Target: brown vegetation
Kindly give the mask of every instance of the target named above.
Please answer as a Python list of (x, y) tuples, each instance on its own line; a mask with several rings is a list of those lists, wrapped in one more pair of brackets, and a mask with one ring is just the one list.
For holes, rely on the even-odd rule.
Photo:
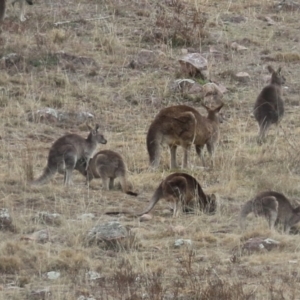
[[(228, 1), (163, 0), (158, 10), (157, 1), (101, 0), (48, 1), (34, 1), (32, 6), (26, 6), (27, 21), (20, 23), (18, 2), (13, 9), (8, 3), (6, 16), (1, 24), (0, 43), (0, 208), (7, 208), (12, 220), (12, 230), (0, 230), (0, 300), (41, 299), (140, 299), (299, 299), (299, 242), (299, 227), (293, 227), (288, 234), (270, 230), (265, 220), (248, 215), (246, 232), (239, 231), (238, 220), (241, 206), (260, 191), (275, 190), (289, 197), (292, 207), (298, 206), (293, 200), (300, 197), (299, 177), (300, 171), (299, 146), (300, 123), (299, 110), (299, 60), (285, 55), (299, 52), (299, 15), (296, 10), (280, 10), (273, 1), (244, 0)], [(203, 116), (207, 113), (195, 97), (193, 101), (170, 88), (180, 72), (179, 60), (183, 53), (200, 52), (208, 61), (208, 79), (226, 86), (227, 92), (223, 96), (225, 121), (220, 126), (219, 146), (214, 159), (214, 168), (204, 169), (193, 148), (189, 153), (189, 168), (185, 171), (198, 180), (206, 194), (216, 193), (219, 204), (215, 215), (184, 213), (173, 219), (168, 203), (159, 200), (152, 210), (152, 220), (144, 222), (126, 215), (114, 216), (104, 215), (104, 211), (128, 209), (138, 212), (145, 207), (161, 181), (169, 175), (169, 153), (162, 150), (159, 170), (150, 169), (145, 139), (149, 126), (161, 109), (177, 105), (186, 105), (195, 109)], [(98, 188), (96, 180), (86, 187), (84, 178), (76, 169), (72, 173), (73, 187), (69, 188), (62, 185), (63, 176), (57, 173), (47, 184), (32, 188), (28, 186), (28, 180), (35, 174), (42, 173), (51, 146), (58, 138), (70, 133), (86, 137), (85, 121), (55, 118), (28, 118), (47, 107), (66, 112), (90, 112), (94, 117), (92, 122), (101, 124), (108, 145), (98, 145), (97, 151), (111, 149), (119, 153), (126, 163), (130, 180), (139, 193), (137, 199), (117, 190), (109, 191)], [(251, 115), (256, 97), (263, 90), (268, 64), (261, 53), (266, 53), (276, 71), (279, 66), (278, 58), (287, 84), (282, 87), (282, 97), (285, 101), (285, 113), (276, 136), (274, 125), (269, 128), (267, 143), (257, 146), (257, 122)], [(96, 225), (117, 220), (131, 232), (129, 245), (113, 248), (94, 243), (86, 244), (87, 232)], [(267, 238), (275, 239), (280, 244), (271, 251), (243, 254), (240, 250), (244, 241), (250, 238)], [(154, 55), (154, 63), (129, 65), (144, 49)], [(47, 222), (39, 216), (47, 216), (46, 212), (59, 214), (59, 222)], [(50, 235), (43, 242), (29, 237), (46, 230)], [(231, 75), (246, 71), (250, 78), (244, 82), (238, 81)], [(228, 47), (233, 42), (246, 46), (248, 50), (238, 52)], [(47, 272), (60, 272), (60, 278), (53, 280), (47, 279)], [(270, 16), (276, 22), (271, 26), (257, 16)], [(206, 100), (210, 107), (218, 106), (214, 99)], [(183, 240), (182, 246), (176, 248), (174, 244), (177, 239)], [(200, 85), (207, 83), (201, 79), (193, 78)], [(182, 148), (178, 147), (178, 159), (182, 154)], [(238, 248), (237, 255), (231, 255), (234, 248)]]

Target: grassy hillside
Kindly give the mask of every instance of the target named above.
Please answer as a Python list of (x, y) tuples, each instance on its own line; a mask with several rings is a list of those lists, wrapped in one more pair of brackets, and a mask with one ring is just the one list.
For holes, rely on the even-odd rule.
[[(206, 1), (95, 0), (45, 1), (39, 0), (30, 7), (26, 5), (27, 20), (21, 24), (18, 19), (19, 7), (9, 5), (0, 36), (0, 208), (7, 208), (13, 220), (12, 228), (0, 231), (0, 299), (149, 299), (300, 299), (299, 285), (300, 241), (299, 235), (285, 235), (278, 231), (270, 232), (265, 220), (249, 216), (247, 231), (241, 232), (236, 223), (241, 205), (261, 190), (272, 189), (284, 193), (295, 205), (300, 197), (299, 176), (300, 169), (299, 150), (300, 119), (299, 114), (299, 11), (276, 6), (276, 2), (264, 0)], [(181, 214), (179, 218), (173, 218), (166, 202), (160, 201), (152, 212), (153, 219), (147, 222), (124, 216), (111, 217), (102, 214), (106, 209), (123, 207), (138, 210), (145, 207), (153, 192), (163, 178), (170, 174), (168, 148), (162, 150), (162, 163), (157, 171), (149, 169), (145, 132), (159, 110), (169, 105), (188, 104), (205, 114), (200, 102), (205, 101), (213, 105), (215, 101), (176, 92), (170, 88), (176, 79), (185, 77), (181, 72), (178, 60), (186, 51), (199, 52), (208, 58), (209, 79), (219, 82), (229, 89), (223, 98), (225, 105), (222, 109), (225, 119), (220, 128), (221, 137), (213, 169), (204, 169), (193, 148), (191, 152), (190, 168), (186, 171), (197, 178), (206, 193), (216, 193), (218, 197), (218, 212), (214, 216)], [(28, 180), (38, 177), (46, 165), (49, 148), (56, 139), (69, 131), (86, 137), (88, 132), (84, 119), (75, 116), (81, 112), (88, 112), (94, 115), (93, 123), (99, 123), (108, 142), (97, 149), (112, 149), (122, 154), (129, 170), (129, 180), (139, 195), (136, 199), (117, 190), (106, 192), (101, 189), (101, 180), (94, 180), (88, 188), (82, 175), (74, 171), (74, 186), (68, 187), (63, 186), (63, 176), (58, 174), (48, 184), (33, 188), (27, 184)], [(272, 126), (265, 144), (258, 146), (256, 142), (258, 127), (251, 113), (256, 97), (265, 84), (268, 63), (277, 68), (280, 64), (287, 80), (284, 89), (285, 115), (279, 128)], [(131, 230), (134, 240), (126, 246), (117, 249), (96, 245), (86, 245), (85, 236), (94, 225), (116, 220)], [(280, 242), (279, 247), (269, 252), (262, 251), (249, 255), (240, 255), (238, 249), (244, 241), (252, 237), (269, 237)], [(46, 107), (69, 113), (58, 120), (40, 116), (37, 111)], [(59, 221), (50, 224), (35, 215), (41, 212), (59, 213)], [(48, 229), (49, 239), (46, 243), (35, 242), (31, 234), (43, 229)], [(245, 82), (236, 81), (234, 74), (246, 71), (251, 77)], [(179, 238), (192, 240), (192, 244), (174, 248), (174, 241)], [(57, 280), (46, 279), (49, 271), (61, 272)], [(248, 49), (239, 51), (230, 48), (233, 41)], [(31, 292), (47, 288), (45, 297), (35, 296)], [(91, 281), (88, 271), (98, 272), (100, 278)], [(95, 219), (79, 219), (85, 213), (94, 213)], [(183, 154), (180, 148), (178, 155), (179, 162)], [(204, 79), (194, 78), (202, 84)]]

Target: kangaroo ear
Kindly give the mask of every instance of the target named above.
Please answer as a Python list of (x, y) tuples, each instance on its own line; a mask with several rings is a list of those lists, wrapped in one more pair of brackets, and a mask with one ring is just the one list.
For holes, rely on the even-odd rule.
[(100, 128), (99, 124), (96, 124), (95, 127), (95, 132), (98, 132), (99, 127)]
[(273, 74), (274, 72), (275, 74), (275, 71), (272, 66), (268, 65), (267, 68), (269, 72)]
[(280, 74), (281, 72), (281, 67), (278, 67), (277, 74)]

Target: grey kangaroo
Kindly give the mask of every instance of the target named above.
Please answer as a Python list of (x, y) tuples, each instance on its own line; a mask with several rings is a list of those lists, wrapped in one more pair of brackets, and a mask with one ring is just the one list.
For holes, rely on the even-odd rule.
[(102, 150), (95, 154), (89, 163), (87, 168), (87, 162), (85, 159), (77, 162), (75, 169), (79, 171), (82, 175), (86, 176), (87, 183), (88, 182), (95, 178), (102, 178), (103, 188), (106, 190), (113, 189), (114, 185), (114, 181), (117, 177), (120, 181), (123, 192), (133, 196), (137, 196), (137, 194), (129, 190), (129, 185), (127, 179), (127, 169), (122, 156), (118, 153), (111, 150)]
[(187, 169), (188, 159), (188, 151), (193, 144), (195, 145), (196, 151), (200, 158), (201, 156), (202, 164), (205, 165), (203, 154), (203, 149), (205, 144), (210, 155), (213, 156), (215, 146), (218, 142), (219, 136), (219, 118), (218, 114), (224, 104), (223, 103), (216, 108), (212, 109), (202, 104), (204, 106), (208, 113), (207, 117), (202, 116), (195, 108), (184, 105), (180, 105), (168, 107), (161, 110), (150, 125), (147, 135), (147, 148), (149, 156), (150, 164), (153, 167), (158, 167), (160, 160), (160, 149), (162, 144), (166, 144), (169, 146), (171, 158), (170, 169), (177, 168), (176, 157), (176, 151), (178, 146), (182, 146), (184, 150), (183, 162), (182, 167)]
[(294, 208), (291, 204), (289, 200), (282, 194), (274, 191), (266, 191), (258, 194), (255, 198), (250, 200), (245, 203), (241, 210), (239, 218), (240, 226), (243, 230), (245, 227), (245, 221), (248, 214), (252, 212), (257, 216), (264, 216), (268, 220), (269, 226), (272, 229), (279, 223), (283, 224), (285, 233), (289, 233), (291, 227), (300, 221), (300, 205)]
[(282, 97), (282, 84), (286, 83), (285, 77), (281, 75), (281, 70), (280, 66), (276, 72), (271, 66), (268, 66), (268, 70), (272, 75), (270, 84), (264, 87), (258, 96), (255, 103), (254, 108), (254, 116), (257, 121), (259, 126), (259, 130), (258, 143), (260, 144), (265, 141), (265, 137), (271, 125), (279, 123), (282, 118), (284, 114), (284, 103)]
[(128, 214), (135, 217), (148, 213), (152, 210), (159, 200), (164, 198), (166, 201), (174, 203), (173, 216), (175, 218), (178, 214), (178, 208), (180, 204), (184, 209), (194, 198), (198, 201), (200, 210), (206, 213), (211, 214), (215, 213), (217, 204), (216, 203), (216, 197), (214, 194), (210, 195), (206, 195), (203, 191), (200, 185), (196, 179), (192, 176), (188, 174), (184, 173), (173, 173), (165, 178), (160, 184), (154, 193), (148, 205), (145, 209), (138, 213), (128, 210), (107, 211), (106, 214), (117, 214), (121, 213)]
[(51, 178), (57, 172), (64, 174), (64, 181), (65, 185), (71, 184), (71, 176), (77, 162), (84, 159), (88, 162), (91, 158), (96, 148), (98, 143), (105, 144), (107, 143), (107, 141), (102, 134), (103, 133), (98, 132), (99, 126), (100, 125), (96, 125), (94, 129), (89, 126), (90, 132), (86, 139), (76, 134), (68, 134), (56, 140), (50, 149), (48, 157), (48, 162), (46, 167), (42, 175), (37, 179), (30, 183), (33, 185), (40, 185), (48, 182)]

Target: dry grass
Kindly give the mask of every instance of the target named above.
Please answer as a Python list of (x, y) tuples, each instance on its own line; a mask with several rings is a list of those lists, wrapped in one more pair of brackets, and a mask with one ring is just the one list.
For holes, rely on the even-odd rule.
[[(28, 20), (20, 24), (17, 18), (18, 7), (9, 9), (0, 34), (0, 58), (14, 52), (18, 55), (16, 60), (0, 64), (0, 164), (1, 207), (8, 208), (13, 219), (14, 231), (0, 231), (0, 299), (33, 299), (30, 291), (49, 287), (52, 294), (44, 299), (76, 299), (81, 295), (98, 299), (299, 299), (299, 237), (269, 231), (264, 220), (249, 217), (247, 231), (242, 234), (237, 226), (237, 217), (241, 204), (263, 189), (274, 189), (287, 195), (292, 199), (300, 198), (299, 177), (300, 171), (299, 146), (300, 120), (298, 112), (299, 98), (299, 68), (298, 15), (293, 12), (276, 12), (269, 1), (220, 1), (190, 0), (162, 1), (158, 9), (156, 1), (105, 1), (52, 1), (48, 7), (42, 0), (27, 8)], [(216, 153), (214, 170), (203, 170), (193, 148), (191, 152), (191, 168), (187, 171), (198, 179), (206, 193), (218, 193), (219, 208), (216, 216), (182, 214), (175, 220), (166, 212), (167, 204), (162, 200), (153, 211), (154, 218), (146, 224), (124, 216), (111, 218), (102, 214), (106, 208), (129, 207), (138, 210), (145, 206), (161, 179), (170, 174), (168, 150), (163, 150), (160, 170), (149, 170), (145, 141), (147, 128), (158, 110), (169, 105), (183, 103), (195, 106), (205, 113), (199, 105), (172, 93), (168, 88), (178, 75), (181, 48), (190, 47), (207, 54), (211, 45), (227, 55), (219, 57), (209, 57), (211, 78), (224, 84), (230, 91), (224, 96), (226, 121), (221, 126), (221, 141)], [(88, 189), (84, 184), (84, 178), (74, 171), (75, 186), (64, 188), (62, 175), (57, 175), (49, 184), (36, 188), (29, 188), (27, 181), (38, 176), (45, 166), (49, 147), (54, 140), (67, 132), (87, 135), (83, 122), (69, 121), (54, 123), (28, 121), (27, 114), (44, 107), (50, 107), (72, 112), (87, 111), (95, 114), (95, 122), (101, 124), (109, 144), (98, 149), (111, 149), (122, 153), (129, 170), (129, 179), (140, 196), (135, 199), (117, 190), (105, 193), (101, 188), (101, 180), (94, 180)], [(263, 77), (268, 73), (260, 57), (264, 52), (280, 62), (289, 87), (283, 91), (287, 109), (280, 129), (272, 128), (268, 136), (268, 142), (260, 147), (256, 143), (257, 125), (250, 115), (256, 97), (263, 86)], [(100, 245), (86, 245), (85, 234), (95, 224), (117, 219), (133, 231), (137, 240), (117, 251)], [(251, 237), (270, 237), (281, 242), (280, 247), (268, 253), (257, 253), (232, 260), (232, 249)], [(136, 59), (141, 48), (156, 51), (158, 57), (151, 63), (130, 68), (129, 63)], [(41, 244), (21, 238), (45, 227), (50, 230), (50, 242)], [(36, 213), (44, 211), (61, 214), (60, 222), (49, 224), (36, 219)], [(230, 76), (221, 75), (243, 71), (250, 73), (250, 80), (247, 84), (237, 82)], [(229, 50), (228, 46), (233, 40), (249, 49), (241, 53)], [(192, 246), (173, 247), (176, 238), (192, 239)], [(61, 277), (53, 282), (45, 274), (50, 271), (61, 271)], [(85, 213), (92, 213), (97, 217), (93, 220), (81, 220), (77, 217)], [(90, 270), (100, 273), (100, 279), (91, 281), (87, 274)], [(269, 26), (260, 16), (269, 16), (276, 21), (276, 25)], [(173, 233), (170, 228), (179, 225), (186, 227), (183, 233)], [(57, 26), (53, 23), (67, 20), (77, 21)], [(240, 23), (231, 22), (239, 16), (245, 17)], [(100, 16), (109, 16), (99, 20), (86, 20)], [(62, 58), (60, 50), (70, 55)]]

